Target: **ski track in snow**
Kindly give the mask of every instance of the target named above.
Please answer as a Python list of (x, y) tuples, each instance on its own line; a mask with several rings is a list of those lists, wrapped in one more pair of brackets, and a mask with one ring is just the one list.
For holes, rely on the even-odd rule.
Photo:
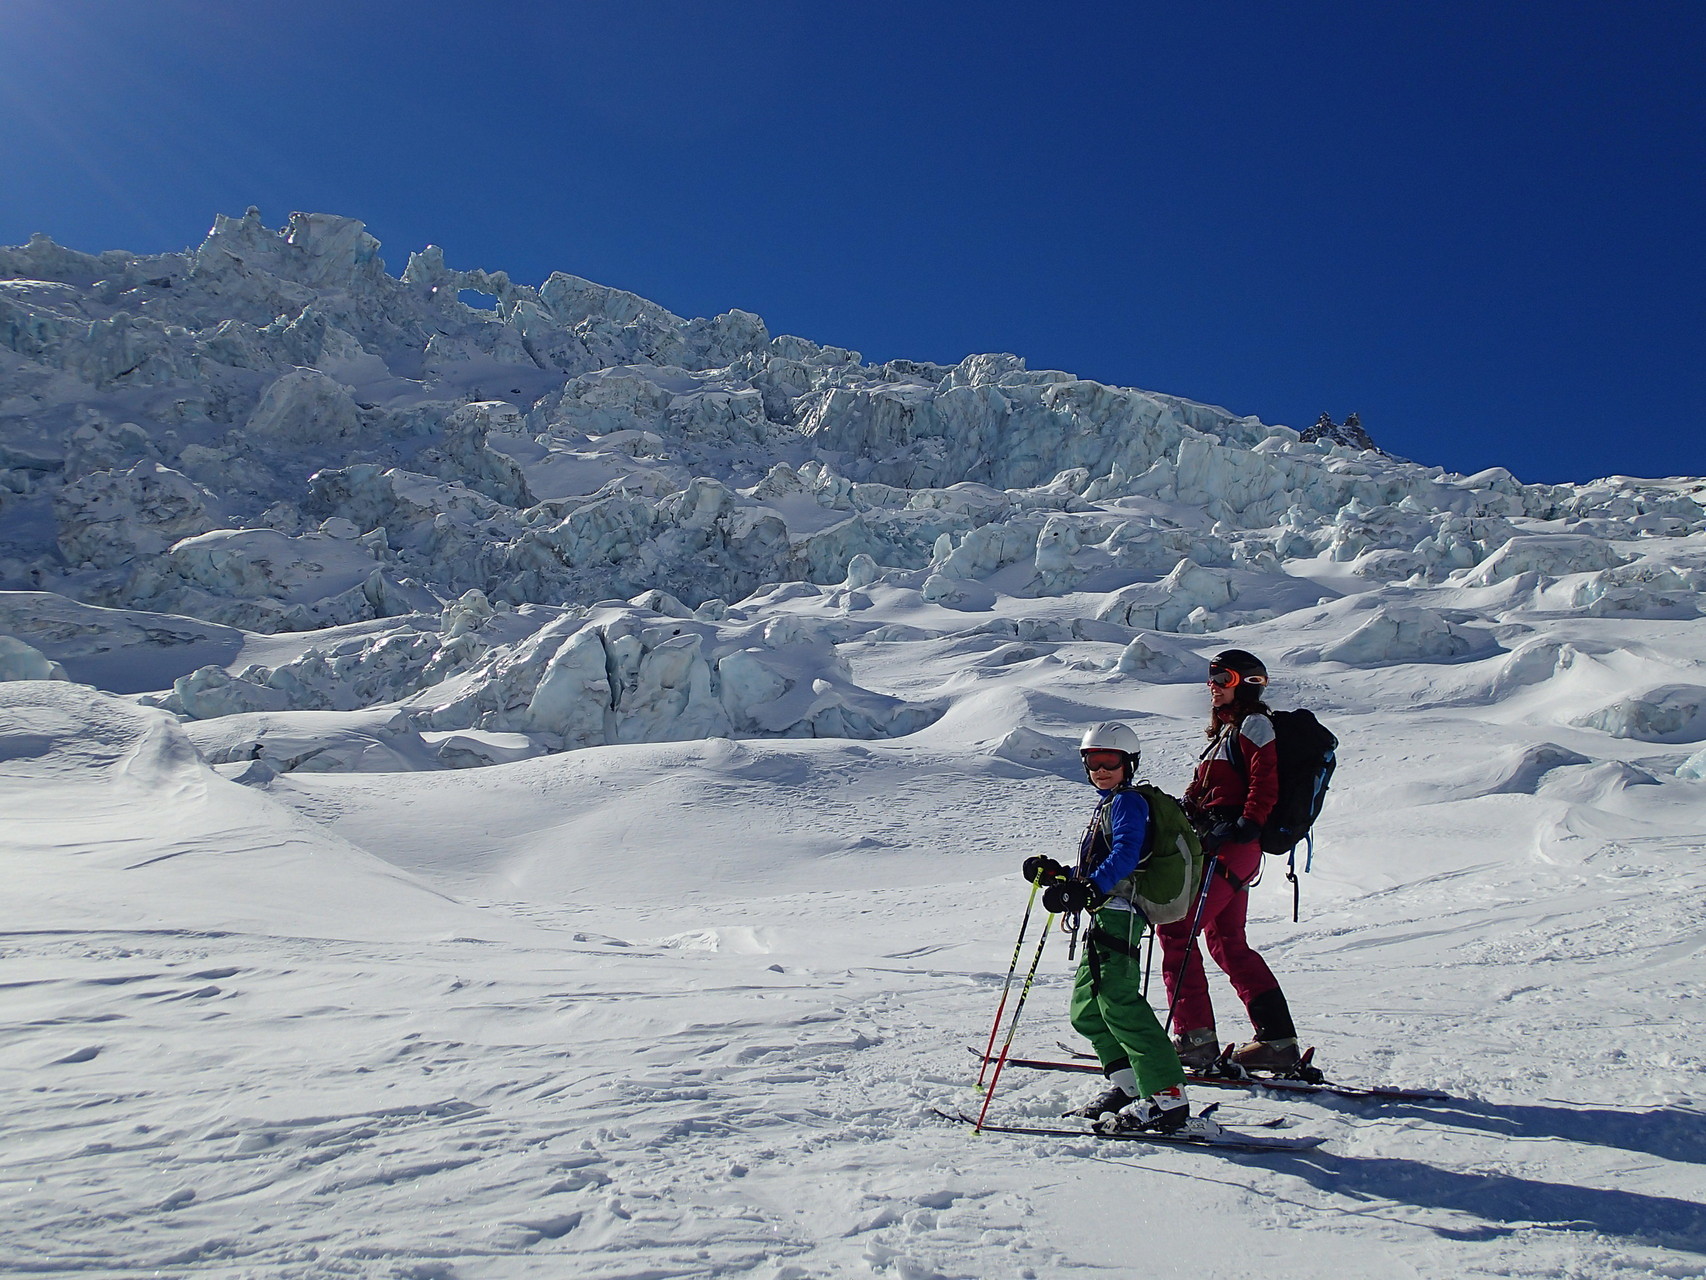
[[(578, 1276), (1092, 1276), (1144, 1262), (1146, 1273), (1320, 1275), (1599, 1277), (1696, 1274), (1706, 1251), (1706, 1117), (1698, 1043), (1703, 891), (1692, 785), (1602, 787), (1599, 763), (1565, 764), (1501, 791), (1507, 741), (1464, 712), (1432, 711), (1397, 734), (1343, 713), (1358, 754), (1340, 777), (1297, 925), (1279, 859), (1252, 895), (1253, 930), (1334, 1078), (1448, 1090), (1451, 1104), (1387, 1105), (1196, 1090), (1231, 1125), (1275, 1116), (1329, 1141), (1307, 1155), (1243, 1157), (1125, 1144), (972, 1135), (931, 1112), (981, 1106), (965, 1050), (987, 1037), (1026, 894), (1013, 869), (1026, 853), (1069, 847), (1083, 812), (1083, 785), (931, 741), (684, 743), (615, 748), (453, 773), (287, 775), (262, 794), (218, 780), (122, 703), (99, 703), (69, 752), (50, 750), (84, 697), (59, 685), (27, 742), (12, 735), (0, 783), (39, 797), (18, 854), (35, 915), (9, 917), (0, 936), (4, 1168), (0, 1269), (14, 1274), (519, 1277), (566, 1265)], [(1049, 940), (1015, 1045), (1022, 1054), (1067, 1038), (1064, 939)], [(1017, 1123), (1054, 1120), (1092, 1080), (1011, 1069), (991, 1113)], [(1069, 721), (1096, 697), (1131, 716), (1171, 691), (1055, 680), (1050, 694)], [(1184, 770), (1194, 721), (1145, 723), (1160, 777)], [(1211, 975), (1225, 1036), (1239, 1034), (1231, 993)], [(1447, 762), (1477, 785), (1432, 800)], [(257, 889), (222, 868), (269, 858)], [(364, 907), (390, 941), (362, 941)], [(147, 924), (202, 914), (202, 928)]]
[[(1097, 1206), (1170, 1208), (1188, 1221), (1146, 1216), (1142, 1247), (1162, 1264), (1226, 1266), (1274, 1230), (1290, 1239), (1276, 1273), (1304, 1275), (1336, 1258), (1363, 1274), (1384, 1248), (1405, 1261), (1392, 1275), (1688, 1274), (1681, 1262), (1706, 1250), (1706, 1113), (1683, 1103), (1702, 1071), (1682, 1001), (1695, 1001), (1701, 880), (1690, 846), (1671, 840), (1561, 882), (1535, 864), (1382, 894), (1374, 921), (1330, 911), (1268, 949), (1301, 1009), (1325, 1008), (1347, 953), (1365, 979), (1359, 1009), (1334, 1008), (1322, 1054), (1337, 1076), (1451, 1089), (1463, 1102), (1425, 1107), (1226, 1097), (1223, 1119), (1283, 1112), (1330, 1144), (1304, 1156), (1241, 1158), (1083, 1142), (972, 1137), (929, 1116), (931, 1105), (976, 1106), (963, 1046), (982, 1035), (1002, 978), (992, 940), (957, 936), (956, 917), (1001, 918), (1018, 894), (1011, 882), (808, 895), (654, 917), (671, 943), (592, 932), (598, 910), (527, 905), (527, 916), (585, 941), (520, 948), (453, 940), (408, 947), (167, 933), (8, 934), (4, 1068), (28, 1106), (8, 1108), (4, 1268), (29, 1274), (518, 1275), (561, 1256), (582, 1276), (1087, 1275), (1115, 1262), (1084, 1241)], [(1084, 1088), (1078, 1078), (1008, 1072), (995, 1107), (1006, 1118), (1050, 1119)], [(1046, 958), (1020, 1040), (1045, 1045), (1062, 1032), (1067, 973)], [(1571, 1010), (1619, 1010), (1623, 1022), (1570, 1063), (1538, 1059), (1529, 1045), (1590, 1038)], [(1602, 1096), (1633, 1058), (1646, 1061), (1647, 1092)], [(825, 936), (824, 957), (793, 945), (779, 961), (756, 938)], [(843, 965), (855, 933), (873, 947), (864, 964)], [(1449, 1002), (1437, 973), (1450, 952)]]

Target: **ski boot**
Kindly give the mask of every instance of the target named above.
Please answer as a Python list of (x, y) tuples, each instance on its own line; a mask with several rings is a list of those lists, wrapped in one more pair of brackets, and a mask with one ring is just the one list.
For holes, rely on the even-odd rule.
[(1211, 1027), (1190, 1031), (1174, 1037), (1173, 1044), (1181, 1064), (1187, 1072), (1202, 1074), (1214, 1064), (1220, 1055), (1220, 1047), (1215, 1029)]
[(1317, 1084), (1325, 1077), (1320, 1070), (1312, 1065), (1313, 1049), (1301, 1053), (1294, 1037), (1267, 1041), (1253, 1040), (1233, 1048), (1229, 1046), (1223, 1057), (1227, 1065), (1242, 1071), (1246, 1076), (1256, 1071), (1284, 1079), (1293, 1079)]
[(1295, 1069), (1299, 1064), (1301, 1056), (1295, 1038), (1278, 1040), (1253, 1040), (1240, 1045), (1230, 1053), (1230, 1061), (1249, 1070), (1257, 1070), (1284, 1075)]
[(1143, 1099), (1134, 1100), (1111, 1115), (1106, 1115), (1094, 1121), (1093, 1127), (1100, 1133), (1125, 1133), (1145, 1131), (1166, 1135), (1177, 1133), (1184, 1129), (1192, 1117), (1183, 1086), (1176, 1085)]
[(1068, 1117), (1080, 1117), (1095, 1121), (1106, 1114), (1116, 1114), (1135, 1101), (1134, 1095), (1115, 1084), (1083, 1105), (1062, 1114)]

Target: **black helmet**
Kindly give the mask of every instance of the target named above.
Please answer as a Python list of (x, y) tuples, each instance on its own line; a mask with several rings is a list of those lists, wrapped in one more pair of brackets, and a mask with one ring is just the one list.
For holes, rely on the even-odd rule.
[(1209, 662), (1209, 678), (1212, 683), (1224, 683), (1215, 679), (1217, 673), (1231, 673), (1235, 696), (1243, 699), (1254, 700), (1261, 698), (1261, 691), (1268, 685), (1268, 672), (1260, 659), (1245, 650), (1231, 649), (1217, 654)]

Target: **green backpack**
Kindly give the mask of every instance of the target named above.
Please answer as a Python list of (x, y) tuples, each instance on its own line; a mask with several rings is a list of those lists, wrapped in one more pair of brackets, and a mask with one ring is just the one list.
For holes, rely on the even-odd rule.
[[(1139, 868), (1114, 888), (1114, 895), (1126, 897), (1138, 906), (1152, 926), (1176, 922), (1189, 914), (1203, 879), (1203, 857), (1199, 835), (1188, 819), (1179, 802), (1149, 782), (1133, 782), (1129, 787), (1144, 797), (1149, 809), (1149, 828)], [(1106, 829), (1111, 822), (1105, 805), (1099, 819)]]

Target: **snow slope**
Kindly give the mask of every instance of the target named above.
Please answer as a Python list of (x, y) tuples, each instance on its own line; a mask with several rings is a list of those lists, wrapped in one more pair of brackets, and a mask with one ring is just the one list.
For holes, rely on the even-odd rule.
[[(393, 279), (358, 222), (303, 214), (280, 232), (231, 218), (185, 255), (78, 254), (43, 239), (0, 253), (0, 855), (1, 1272), (120, 1277), (1077, 1277), (1124, 1275), (1683, 1277), (1706, 1268), (1706, 1057), (1699, 1049), (1706, 746), (1706, 482), (1685, 479), (1526, 487), (1502, 471), (1464, 478), (1165, 396), (1087, 383), (1006, 357), (865, 366), (855, 353), (770, 334), (746, 312), (697, 321), (568, 275), (534, 289), (421, 252)], [(1236, 645), (1268, 659), (1277, 706), (1312, 706), (1343, 743), (1297, 922), (1281, 859), (1251, 893), (1252, 930), (1331, 1077), (1444, 1090), (1446, 1103), (1387, 1104), (1195, 1090), (1224, 1120), (1326, 1138), (1309, 1154), (1237, 1156), (1140, 1144), (973, 1135), (933, 1114), (983, 1105), (973, 1086), (1025, 905), (1024, 857), (1069, 854), (1091, 803), (1073, 749), (1085, 725), (1117, 716), (1138, 729), (1150, 777), (1180, 791), (1202, 740), (1205, 659)], [(1014, 1047), (1058, 1057), (1072, 968), (1058, 933), (1045, 945)], [(1095, 1078), (1010, 1069), (991, 1117), (1051, 1123)], [(1213, 974), (1221, 1033), (1243, 1034), (1235, 999)], [(496, 295), (496, 313), (461, 307), (459, 288)]]

